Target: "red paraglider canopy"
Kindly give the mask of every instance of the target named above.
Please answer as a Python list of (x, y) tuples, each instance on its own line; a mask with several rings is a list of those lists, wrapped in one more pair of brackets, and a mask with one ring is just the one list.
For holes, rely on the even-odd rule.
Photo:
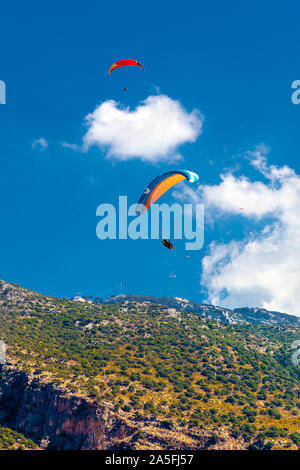
[(142, 64), (135, 60), (127, 59), (123, 60), (118, 61), (111, 66), (109, 70), (109, 75), (110, 75), (112, 71), (120, 67), (127, 66), (136, 66), (141, 67), (144, 71), (144, 68)]

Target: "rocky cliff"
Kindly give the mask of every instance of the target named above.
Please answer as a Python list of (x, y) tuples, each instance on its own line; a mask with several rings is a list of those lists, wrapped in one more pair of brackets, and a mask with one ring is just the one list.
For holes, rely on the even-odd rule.
[(136, 429), (129, 425), (114, 412), (105, 407), (97, 406), (79, 397), (69, 395), (55, 388), (52, 384), (42, 383), (39, 379), (31, 378), (24, 372), (16, 371), (12, 368), (3, 366), (0, 384), (1, 393), (0, 404), (1, 421), (23, 433), (39, 444), (42, 448), (53, 449), (106, 449), (134, 433)]

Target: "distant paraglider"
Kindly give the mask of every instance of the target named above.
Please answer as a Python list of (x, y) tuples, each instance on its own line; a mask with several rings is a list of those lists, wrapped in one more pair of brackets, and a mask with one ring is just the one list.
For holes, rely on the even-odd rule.
[(170, 250), (173, 250), (174, 248), (173, 244), (169, 241), (171, 240), (163, 239), (162, 242), (163, 245)]
[(136, 210), (136, 215), (138, 216), (148, 210), (152, 204), (156, 202), (163, 194), (176, 184), (183, 180), (187, 179), (189, 183), (194, 183), (198, 181), (199, 177), (196, 173), (186, 170), (178, 170), (176, 171), (171, 171), (159, 176), (152, 181), (147, 187), (144, 191), (139, 200)]
[(143, 69), (144, 71), (144, 68), (142, 64), (135, 60), (125, 59), (126, 60), (122, 60), (118, 61), (111, 65), (111, 66), (108, 73), (110, 75), (112, 71), (118, 68), (126, 66), (137, 66)]

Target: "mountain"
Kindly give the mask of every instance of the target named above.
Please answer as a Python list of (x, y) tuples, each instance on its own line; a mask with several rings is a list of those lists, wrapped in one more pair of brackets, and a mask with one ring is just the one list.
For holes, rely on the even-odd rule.
[(179, 310), (198, 314), (206, 318), (228, 324), (238, 324), (255, 323), (269, 325), (289, 324), (291, 325), (300, 326), (300, 318), (289, 314), (271, 311), (261, 308), (251, 308), (245, 307), (232, 310), (207, 304), (201, 304), (178, 297), (173, 298), (145, 296), (123, 295), (119, 295), (111, 297), (105, 301), (108, 304), (124, 304), (134, 302), (138, 305), (146, 303), (165, 305), (165, 306)]
[[(289, 316), (263, 311), (264, 321), (277, 321), (273, 324), (253, 323), (251, 319), (255, 312), (233, 311), (207, 305), (207, 315), (145, 299), (111, 299), (106, 303), (47, 296), (0, 280), (0, 338), (5, 344), (6, 361), (0, 368), (0, 426), (23, 434), (24, 438), (45, 449), (300, 449), (300, 368), (291, 361), (294, 342), (300, 338), (299, 323), (286, 321)], [(226, 319), (226, 312), (235, 323), (218, 321), (209, 317), (215, 310)], [(182, 305), (188, 303), (181, 299), (168, 299)], [(279, 317), (285, 321), (277, 325)]]

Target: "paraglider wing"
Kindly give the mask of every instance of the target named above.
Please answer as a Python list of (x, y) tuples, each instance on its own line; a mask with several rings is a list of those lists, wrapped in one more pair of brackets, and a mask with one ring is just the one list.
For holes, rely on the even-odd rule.
[(177, 171), (171, 171), (164, 174), (154, 179), (148, 186), (144, 191), (138, 203), (136, 210), (136, 215), (140, 215), (148, 209), (154, 203), (167, 191), (177, 183), (186, 179), (191, 183), (193, 183), (199, 180), (199, 178), (197, 174), (187, 170), (179, 170)]
[(118, 61), (111, 66), (108, 73), (110, 75), (112, 71), (118, 68), (125, 66), (137, 66), (143, 69), (144, 71), (144, 68), (142, 64), (135, 60), (125, 59), (126, 60), (122, 60)]

